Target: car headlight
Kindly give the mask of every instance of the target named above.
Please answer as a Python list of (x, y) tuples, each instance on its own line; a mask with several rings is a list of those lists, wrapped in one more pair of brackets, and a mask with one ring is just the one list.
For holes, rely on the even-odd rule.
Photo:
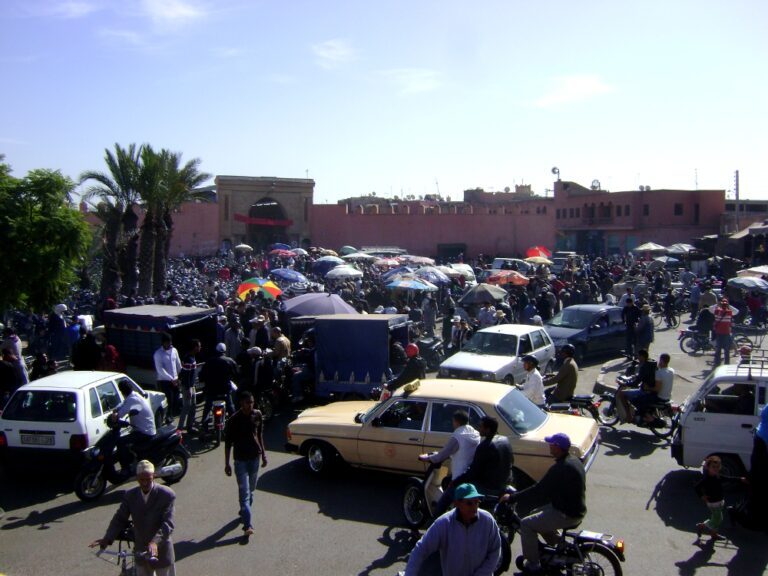
[(481, 379), (484, 380), (491, 381), (495, 381), (496, 377), (495, 373), (491, 372), (482, 372), (481, 375)]

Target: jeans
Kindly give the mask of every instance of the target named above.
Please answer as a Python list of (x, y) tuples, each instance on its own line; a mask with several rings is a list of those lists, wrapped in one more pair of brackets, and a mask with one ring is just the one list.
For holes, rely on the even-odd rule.
[(243, 523), (243, 530), (252, 528), (251, 517), (251, 509), (253, 502), (253, 494), (255, 490), (260, 461), (257, 458), (252, 460), (239, 461), (235, 460), (234, 464), (234, 468), (238, 486), (240, 509), (240, 516)]
[(181, 413), (178, 425), (178, 428), (183, 429), (189, 429), (193, 427), (195, 422), (196, 408), (196, 391), (194, 387), (188, 389), (182, 388), (182, 406)]
[(730, 361), (731, 335), (729, 334), (716, 334), (715, 339), (715, 352), (714, 365), (718, 367), (721, 363), (721, 356), (724, 351), (724, 363), (729, 365)]
[(529, 563), (535, 566), (540, 564), (540, 555), (538, 539), (538, 534), (541, 534), (546, 543), (550, 545), (556, 544), (558, 539), (558, 529), (573, 526), (579, 522), (580, 518), (570, 518), (548, 504), (535, 510), (528, 516), (522, 519), (520, 531), (523, 556)]

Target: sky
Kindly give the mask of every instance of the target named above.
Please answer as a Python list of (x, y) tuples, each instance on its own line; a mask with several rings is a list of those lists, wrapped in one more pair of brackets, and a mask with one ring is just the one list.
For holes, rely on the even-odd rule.
[(316, 204), (374, 192), (379, 196), (439, 194), (457, 200), (470, 188), (498, 191), (528, 183), (541, 196), (552, 187), (554, 166), (562, 178), (588, 186), (595, 180), (610, 191), (635, 190), (642, 184), (657, 189), (734, 189), (734, 171), (739, 169), (741, 198), (768, 199), (768, 191), (758, 178), (766, 159), (768, 126), (768, 3), (763, 0), (644, 0), (640, 2), (549, 0), (460, 1), (448, 0), (114, 0), (0, 0), (0, 152), (18, 177), (35, 168), (59, 169), (76, 181), (83, 170), (104, 170), (104, 149), (141, 142), (183, 153), (183, 159), (201, 158), (201, 169), (211, 174), (315, 179)]

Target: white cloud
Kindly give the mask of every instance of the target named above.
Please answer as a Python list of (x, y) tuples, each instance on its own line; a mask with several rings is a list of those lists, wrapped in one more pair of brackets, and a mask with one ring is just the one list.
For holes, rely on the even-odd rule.
[(316, 56), (318, 64), (325, 69), (334, 69), (355, 59), (356, 52), (348, 41), (343, 39), (331, 39), (311, 46), (312, 50)]
[(551, 107), (567, 103), (586, 100), (596, 96), (612, 92), (616, 88), (606, 83), (597, 75), (589, 74), (583, 75), (571, 75), (554, 78), (552, 88), (547, 93), (540, 97), (535, 101), (535, 105), (542, 108)]
[(146, 47), (146, 40), (142, 35), (134, 31), (108, 28), (103, 28), (98, 31), (99, 35), (107, 39), (119, 41), (138, 47)]
[(206, 15), (205, 10), (198, 4), (183, 0), (142, 0), (142, 8), (145, 15), (149, 17), (156, 26), (174, 26), (200, 19)]
[(400, 92), (404, 94), (422, 93), (433, 91), (441, 87), (442, 81), (440, 72), (435, 70), (420, 68), (400, 68), (382, 71), (381, 74), (397, 86)]
[(72, 19), (85, 17), (101, 8), (95, 4), (89, 2), (72, 0), (55, 4), (51, 13), (62, 18)]
[(233, 47), (218, 47), (213, 49), (213, 53), (220, 58), (224, 59), (228, 59), (235, 58), (241, 56), (245, 54), (245, 50), (241, 48)]

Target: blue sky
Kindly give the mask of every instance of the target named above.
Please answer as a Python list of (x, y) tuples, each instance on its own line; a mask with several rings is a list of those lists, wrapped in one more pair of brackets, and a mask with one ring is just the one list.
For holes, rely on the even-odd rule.
[(57, 168), (75, 179), (82, 170), (103, 169), (103, 148), (143, 141), (202, 159), (202, 169), (213, 174), (315, 178), (317, 203), (373, 192), (380, 196), (435, 193), (459, 199), (464, 188), (496, 190), (527, 182), (541, 195), (552, 185), (551, 167), (559, 166), (562, 178), (588, 185), (596, 178), (609, 190), (632, 190), (640, 185), (674, 188), (733, 188), (733, 171), (739, 168), (742, 197), (768, 198), (759, 180), (766, 156), (768, 73), (768, 3), (761, 0), (525, 1), (345, 1), (147, 0), (95, 1), (3, 0), (0, 4), (0, 64), (5, 85), (0, 98), (0, 149), (18, 176), (38, 167)]

